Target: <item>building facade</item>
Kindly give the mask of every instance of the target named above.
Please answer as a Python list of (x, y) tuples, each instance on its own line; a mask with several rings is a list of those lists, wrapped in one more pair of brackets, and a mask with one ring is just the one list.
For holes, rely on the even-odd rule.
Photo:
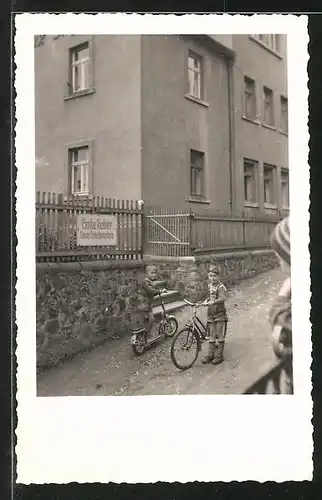
[(172, 206), (204, 207), (237, 214), (242, 211), (269, 212), (288, 208), (288, 173), (286, 37), (281, 35), (215, 35), (211, 36), (155, 35), (107, 35), (90, 36), (72, 35), (36, 37), (35, 44), (36, 186), (37, 190), (80, 196), (99, 196), (124, 199), (143, 199), (151, 206)]
[(277, 209), (287, 210), (289, 205), (288, 146), (288, 112), (287, 89), (287, 37), (279, 35), (258, 35), (254, 36), (240, 35), (234, 35), (233, 44), (236, 54), (234, 69), (235, 134), (235, 183), (237, 187), (235, 191), (235, 197), (236, 205), (239, 209), (243, 207), (248, 211), (273, 212)]

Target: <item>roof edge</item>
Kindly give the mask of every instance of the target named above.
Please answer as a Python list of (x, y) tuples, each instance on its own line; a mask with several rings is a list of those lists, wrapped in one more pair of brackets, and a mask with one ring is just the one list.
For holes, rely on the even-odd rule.
[(216, 40), (209, 35), (192, 35), (202, 43), (206, 45), (216, 51), (217, 53), (233, 62), (235, 60), (236, 54), (234, 50), (227, 47)]

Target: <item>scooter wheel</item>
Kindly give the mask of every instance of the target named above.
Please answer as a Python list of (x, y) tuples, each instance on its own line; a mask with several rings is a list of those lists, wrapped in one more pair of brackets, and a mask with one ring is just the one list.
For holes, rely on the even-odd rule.
[(174, 317), (168, 317), (160, 326), (159, 333), (164, 335), (168, 337), (173, 337), (177, 331), (178, 329), (178, 322), (176, 318)]
[(142, 355), (144, 353), (146, 344), (145, 339), (143, 336), (140, 336), (136, 343), (132, 344), (132, 349), (135, 355), (138, 356)]

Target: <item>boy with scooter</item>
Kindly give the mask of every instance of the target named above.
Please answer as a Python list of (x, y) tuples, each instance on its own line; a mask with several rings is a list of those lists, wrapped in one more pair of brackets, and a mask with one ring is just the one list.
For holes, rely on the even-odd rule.
[(148, 265), (146, 268), (146, 274), (140, 288), (139, 299), (139, 305), (138, 309), (143, 325), (146, 329), (148, 338), (149, 338), (152, 330), (153, 325), (155, 321), (153, 311), (153, 298), (157, 295), (166, 291), (165, 289), (160, 289), (156, 283), (158, 275), (156, 266), (152, 265)]
[(227, 322), (228, 320), (226, 311), (225, 302), (227, 299), (227, 290), (223, 283), (220, 280), (218, 267), (212, 265), (209, 269), (208, 274), (208, 297), (203, 304), (208, 306), (207, 313), (207, 321), (209, 329), (209, 350), (207, 356), (202, 361), (203, 364), (208, 364), (219, 365), (223, 360), (223, 355), (225, 342), (226, 328)]

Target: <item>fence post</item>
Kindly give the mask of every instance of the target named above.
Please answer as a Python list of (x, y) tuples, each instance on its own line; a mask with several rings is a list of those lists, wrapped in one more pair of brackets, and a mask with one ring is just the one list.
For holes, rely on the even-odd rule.
[(243, 236), (243, 247), (245, 247), (246, 243), (245, 227), (246, 220), (244, 218), (242, 222)]
[(146, 211), (145, 204), (144, 202), (140, 205), (141, 215), (141, 250), (142, 260), (146, 249)]
[(189, 208), (189, 241), (190, 255), (194, 255), (193, 254), (195, 248), (193, 244), (193, 230), (194, 218), (194, 214), (191, 208)]

